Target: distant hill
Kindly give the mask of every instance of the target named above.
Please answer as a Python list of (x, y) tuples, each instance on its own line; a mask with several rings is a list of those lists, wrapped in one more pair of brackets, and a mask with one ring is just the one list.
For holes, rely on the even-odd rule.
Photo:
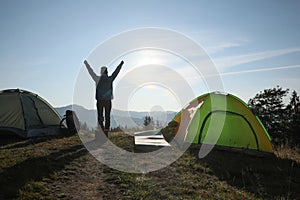
[[(138, 127), (143, 127), (144, 117), (148, 115), (149, 116), (153, 117), (154, 122), (157, 123), (157, 121), (163, 126), (167, 125), (167, 123), (173, 119), (177, 112), (169, 111), (164, 112), (160, 111), (148, 112), (126, 111), (116, 109), (112, 109), (111, 118), (111, 126), (112, 128), (120, 126), (123, 127), (131, 128)], [(87, 109), (79, 105), (67, 105), (69, 106), (55, 108), (62, 118), (65, 114), (66, 110), (74, 110), (76, 113), (80, 121), (83, 123), (85, 122), (89, 128), (95, 128), (97, 123), (97, 111), (93, 109)]]

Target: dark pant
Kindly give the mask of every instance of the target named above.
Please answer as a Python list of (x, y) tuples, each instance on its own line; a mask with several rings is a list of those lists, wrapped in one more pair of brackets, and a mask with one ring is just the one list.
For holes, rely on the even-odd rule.
[[(112, 106), (111, 104), (111, 100), (100, 100), (98, 101), (97, 102), (98, 119), (98, 122), (103, 131), (105, 130), (105, 131), (109, 130), (110, 126), (110, 114)], [(104, 117), (103, 116), (103, 109), (105, 113), (105, 126), (103, 126)]]

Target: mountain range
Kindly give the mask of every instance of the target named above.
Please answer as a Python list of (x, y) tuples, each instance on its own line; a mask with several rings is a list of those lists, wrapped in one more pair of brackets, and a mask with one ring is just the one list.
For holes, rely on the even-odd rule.
[[(119, 126), (121, 127), (134, 128), (143, 127), (144, 119), (146, 115), (152, 117), (155, 124), (159, 123), (160, 126), (166, 126), (175, 116), (177, 112), (169, 111), (164, 111), (166, 112), (160, 111), (145, 112), (131, 111), (125, 111), (116, 109), (112, 109), (111, 116), (111, 129)], [(81, 123), (86, 123), (87, 127), (91, 129), (96, 127), (97, 123), (97, 110), (93, 109), (87, 109), (82, 106), (78, 105), (69, 105), (67, 106), (55, 108), (62, 118), (65, 114), (66, 110), (71, 110), (75, 111)]]

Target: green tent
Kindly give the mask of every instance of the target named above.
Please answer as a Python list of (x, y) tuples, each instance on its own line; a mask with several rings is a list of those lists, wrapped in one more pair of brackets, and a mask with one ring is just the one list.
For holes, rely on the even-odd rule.
[(0, 134), (6, 132), (11, 132), (16, 134), (22, 137), (30, 137), (44, 135), (53, 135), (61, 133), (62, 129), (60, 124), (61, 118), (53, 107), (43, 99), (36, 94), (27, 91), (15, 89), (0, 91)]
[(273, 152), (273, 150), (270, 137), (258, 117), (253, 114), (245, 103), (240, 99), (231, 94), (209, 93), (198, 97), (189, 103), (190, 104), (180, 111), (169, 125), (174, 127), (169, 131), (162, 131), (166, 139), (170, 141), (170, 138), (176, 137), (176, 141), (186, 142), (196, 144), (202, 144), (215, 145), (224, 147), (239, 148), (263, 151), (266, 152)]

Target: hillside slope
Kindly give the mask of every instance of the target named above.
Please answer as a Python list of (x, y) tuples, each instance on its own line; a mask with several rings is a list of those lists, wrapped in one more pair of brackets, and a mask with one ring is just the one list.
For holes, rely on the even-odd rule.
[[(21, 140), (17, 138), (1, 138), (0, 157), (0, 199), (10, 199), (14, 198), (21, 199), (300, 199), (300, 181), (299, 152), (293, 152), (293, 159), (276, 157), (259, 157), (222, 151), (213, 151), (204, 159), (198, 160), (197, 155), (197, 149), (190, 149), (174, 163), (163, 169), (146, 174), (130, 174), (114, 170), (100, 163), (87, 152), (77, 135), (69, 137), (44, 137)], [(133, 138), (127, 134), (119, 133), (110, 133), (110, 140), (127, 151), (133, 151)]]

